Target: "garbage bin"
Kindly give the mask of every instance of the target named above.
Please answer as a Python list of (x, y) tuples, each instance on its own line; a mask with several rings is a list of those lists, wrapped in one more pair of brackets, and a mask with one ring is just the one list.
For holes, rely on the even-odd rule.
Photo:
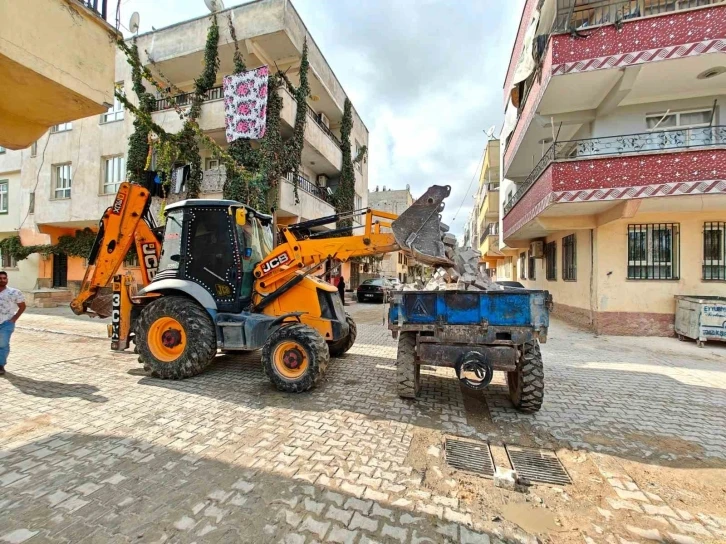
[(726, 341), (726, 297), (712, 296), (700, 296), (676, 295), (675, 331), (681, 341), (686, 337), (696, 340), (698, 346), (703, 347), (704, 343), (709, 340)]

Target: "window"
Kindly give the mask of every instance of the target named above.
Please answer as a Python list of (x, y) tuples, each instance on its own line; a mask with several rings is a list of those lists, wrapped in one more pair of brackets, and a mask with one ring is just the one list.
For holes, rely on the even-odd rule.
[(32, 144), (31, 143), (30, 152), (31, 157), (36, 157), (37, 155), (37, 141)]
[[(123, 120), (124, 118), (124, 106), (114, 94), (114, 103), (112, 107), (110, 107), (106, 113), (102, 115), (101, 119), (101, 123), (106, 123)], [(121, 91), (123, 87), (123, 82), (117, 82), (115, 85), (115, 90)]]
[(526, 259), (527, 255), (525, 252), (521, 252), (523, 253), (520, 253), (519, 263), (520, 275), (520, 279), (524, 280), (527, 279), (526, 271)]
[(535, 280), (535, 258), (531, 250), (529, 250), (528, 253), (528, 279), (531, 280)]
[(52, 166), (53, 182), (53, 198), (58, 199), (71, 198), (72, 166), (69, 162), (68, 164), (56, 165)]
[(707, 281), (715, 280), (726, 281), (726, 222), (705, 222), (703, 236), (704, 241), (703, 279)]
[(679, 224), (650, 224), (628, 225), (628, 265), (627, 278), (638, 280), (648, 279), (663, 280), (679, 279)]
[[(355, 141), (355, 154), (353, 158), (354, 160), (359, 157), (360, 152), (362, 148), (361, 144), (356, 140)], [(359, 172), (362, 172), (362, 166), (363, 160), (359, 160), (361, 161), (356, 162), (356, 167)]]
[(8, 200), (9, 180), (0, 180), (0, 214), (4, 214), (8, 213)]
[(63, 123), (56, 125), (51, 128), (51, 133), (56, 133), (61, 132), (68, 131), (72, 130), (72, 122), (66, 122), (68, 123)]
[(6, 148), (5, 148), (1, 146), (0, 147), (0, 154), (2, 154), (6, 152)]
[(2, 265), (2, 269), (8, 269), (17, 268), (17, 261), (9, 252), (3, 251), (0, 254), (0, 258)]
[(120, 184), (125, 178), (126, 171), (125, 168), (125, 160), (123, 156), (104, 158), (104, 174), (102, 192), (104, 194), (115, 194), (118, 190)]
[(577, 276), (576, 239), (576, 235), (574, 234), (562, 238), (562, 279), (566, 281), (577, 281)]
[(205, 162), (205, 170), (218, 170), (219, 168), (219, 159), (213, 158), (207, 158)]
[(30, 192), (29, 195), (29, 205), (28, 214), (34, 214), (35, 202), (35, 192)]
[[(691, 145), (711, 145), (714, 134), (710, 126), (712, 113), (712, 108), (680, 112), (646, 115), (646, 126), (649, 131), (667, 131), (651, 137), (647, 148), (680, 147)], [(681, 128), (685, 130), (675, 130)]]
[(359, 210), (363, 208), (362, 199), (362, 197), (356, 193), (355, 195), (355, 199), (354, 206), (355, 210)]
[(545, 245), (546, 273), (546, 280), (557, 280), (556, 257), (556, 247), (557, 245), (555, 241), (551, 241)]

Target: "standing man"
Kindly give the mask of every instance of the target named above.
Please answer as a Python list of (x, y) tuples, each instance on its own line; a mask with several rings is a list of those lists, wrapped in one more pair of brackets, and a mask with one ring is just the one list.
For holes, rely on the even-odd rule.
[(337, 287), (343, 305), (345, 305), (345, 283), (344, 278), (341, 273), (340, 278)]
[(15, 323), (25, 310), (26, 306), (23, 295), (21, 291), (7, 286), (8, 282), (8, 277), (6, 271), (0, 271), (0, 376), (5, 374), (5, 368), (10, 349), (10, 338), (15, 328)]

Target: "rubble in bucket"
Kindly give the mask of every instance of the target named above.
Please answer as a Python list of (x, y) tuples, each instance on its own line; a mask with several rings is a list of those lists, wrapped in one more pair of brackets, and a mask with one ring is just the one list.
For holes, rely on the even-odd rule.
[(422, 289), (426, 290), (486, 291), (493, 290), (502, 290), (503, 287), (492, 282), (491, 278), (481, 272), (479, 268), (480, 252), (469, 248), (456, 248), (456, 239), (452, 235), (453, 243), (445, 237), (443, 243), (447, 246), (446, 253), (454, 262), (455, 266), (447, 268), (438, 268), (431, 278)]

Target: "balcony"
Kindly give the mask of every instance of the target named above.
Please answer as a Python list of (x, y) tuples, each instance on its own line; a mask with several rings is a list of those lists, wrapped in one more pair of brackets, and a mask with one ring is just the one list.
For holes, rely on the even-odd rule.
[(566, 32), (572, 29), (581, 30), (595, 26), (625, 21), (699, 7), (713, 5), (724, 2), (724, 0), (623, 0), (611, 1), (595, 0), (588, 2), (577, 2), (577, 0), (557, 0), (557, 14), (553, 28), (553, 32)]
[(28, 147), (54, 125), (104, 113), (114, 102), (116, 39), (120, 34), (102, 18), (107, 9), (107, 0), (47, 0), (43, 2), (6, 1), (2, 3), (2, 39), (0, 43), (0, 79), (4, 82), (0, 97), (0, 146), (16, 150)]
[[(627, 200), (660, 200), (654, 197), (668, 197), (672, 209), (689, 210), (692, 206), (701, 205), (700, 199), (689, 199), (691, 195), (723, 194), (722, 181), (726, 176), (726, 126), (668, 129), (636, 134), (609, 136), (557, 142), (548, 149), (529, 175), (504, 205), (504, 240), (538, 236), (552, 228), (573, 227), (569, 219), (555, 216), (581, 216), (583, 228), (592, 223), (599, 224), (596, 216)], [(640, 202), (641, 211), (664, 205), (651, 203), (646, 205)]]

